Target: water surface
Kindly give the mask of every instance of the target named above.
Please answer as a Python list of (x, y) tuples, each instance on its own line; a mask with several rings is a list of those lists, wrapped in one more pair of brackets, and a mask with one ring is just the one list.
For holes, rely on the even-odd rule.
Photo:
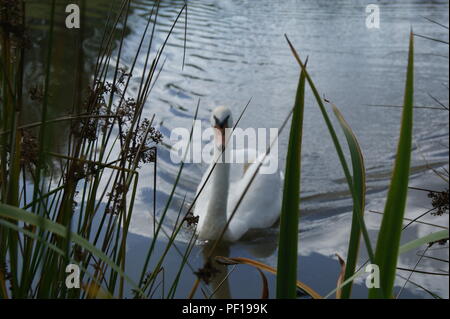
[[(210, 110), (216, 105), (228, 105), (237, 115), (251, 97), (252, 101), (240, 127), (279, 127), (293, 104), (299, 71), (283, 36), (288, 35), (303, 58), (309, 56), (308, 68), (321, 93), (339, 107), (357, 136), (365, 156), (368, 184), (367, 210), (383, 210), (384, 199), (396, 148), (401, 113), (398, 108), (372, 107), (368, 105), (402, 105), (409, 31), (412, 26), (416, 33), (448, 40), (448, 31), (428, 21), (424, 17), (448, 24), (448, 3), (441, 1), (405, 1), (401, 2), (379, 1), (381, 20), (380, 29), (367, 29), (365, 25), (365, 8), (369, 1), (205, 1), (189, 2), (186, 60), (183, 70), (184, 20), (180, 20), (166, 52), (167, 61), (150, 99), (147, 114), (156, 113), (162, 132), (168, 135), (174, 127), (190, 127), (197, 100), (201, 102), (199, 116), (207, 127)], [(340, 270), (334, 254), (346, 255), (351, 219), (351, 202), (338, 160), (322, 118), (310, 93), (305, 114), (299, 252), (299, 278), (324, 295), (334, 287)], [(425, 170), (425, 164), (440, 166), (448, 162), (448, 113), (427, 109), (416, 109), (414, 125), (413, 184), (417, 186), (433, 186), (440, 189), (446, 184)], [(415, 104), (419, 106), (436, 106), (429, 94), (448, 103), (448, 46), (420, 38), (415, 38), (416, 87)], [(276, 229), (269, 229), (265, 235), (252, 241), (233, 245), (227, 253), (231, 256), (249, 256), (276, 267)], [(257, 297), (259, 293), (259, 278), (257, 272), (242, 266), (230, 276), (230, 292), (233, 297)], [(139, 207), (132, 230), (142, 235), (149, 235), (150, 224), (151, 185), (142, 187)], [(161, 192), (158, 203), (161, 210), (178, 168), (171, 163), (167, 149), (162, 151), (158, 180)], [(188, 165), (177, 193), (179, 203), (185, 194), (191, 202), (206, 165)], [(151, 2), (142, 1), (134, 10), (131, 21), (130, 54), (133, 43), (137, 45)], [(448, 277), (415, 275), (410, 279), (448, 298)], [(407, 215), (414, 217), (425, 211), (430, 204), (425, 195), (411, 190)], [(162, 32), (160, 42), (181, 6), (180, 1), (162, 7), (162, 16), (157, 29)], [(402, 240), (407, 241), (437, 229), (418, 224), (408, 227)], [(379, 215), (366, 212), (370, 236), (375, 241), (381, 219)], [(412, 268), (419, 257), (413, 252), (400, 258), (399, 267)], [(430, 297), (410, 283), (401, 297)], [(282, 134), (279, 144), (280, 165), (283, 169), (288, 134)], [(419, 269), (448, 269), (447, 265), (426, 260), (421, 262)], [(448, 226), (448, 216), (432, 217), (424, 218), (430, 222)], [(353, 292), (355, 297), (366, 297), (364, 282), (360, 281)], [(190, 263), (195, 267), (201, 265), (201, 253), (194, 251)], [(448, 257), (448, 248), (436, 247), (434, 254)], [(361, 260), (367, 257), (363, 248)], [(404, 281), (399, 279), (397, 284), (402, 286)]]
[[(309, 57), (308, 69), (322, 95), (338, 106), (357, 136), (363, 150), (368, 178), (366, 220), (373, 243), (382, 218), (369, 210), (382, 211), (395, 153), (401, 113), (398, 107), (375, 107), (369, 105), (402, 105), (410, 27), (417, 33), (448, 41), (448, 31), (426, 20), (427, 17), (448, 25), (448, 1), (378, 1), (381, 17), (380, 29), (368, 29), (365, 24), (367, 1), (288, 0), (284, 1), (198, 0), (188, 2), (188, 14), (185, 63), (183, 68), (185, 32), (183, 14), (174, 30), (164, 54), (166, 62), (144, 110), (146, 117), (156, 114), (157, 123), (168, 145), (171, 130), (180, 127), (190, 128), (196, 105), (200, 101), (199, 117), (206, 129), (211, 109), (218, 105), (228, 105), (237, 116), (251, 97), (251, 103), (241, 122), (240, 127), (270, 128), (279, 127), (293, 105), (300, 70), (284, 38), (287, 34), (303, 58)], [(339, 162), (322, 117), (312, 95), (308, 91), (304, 128), (299, 241), (299, 278), (323, 295), (334, 288), (340, 270), (335, 254), (346, 256), (351, 220), (351, 201)], [(448, 162), (448, 112), (431, 109), (415, 109), (412, 186), (441, 189), (448, 186), (425, 168), (427, 164), (438, 168)], [(448, 45), (415, 37), (415, 104), (419, 106), (437, 106), (430, 95), (448, 104)], [(131, 260), (141, 260), (153, 231), (151, 218), (153, 165), (144, 165), (141, 170), (140, 187), (131, 229), (136, 235), (129, 244)], [(235, 244), (222, 250), (224, 255), (254, 258), (272, 266), (276, 266), (277, 229), (273, 228), (248, 241)], [(122, 64), (128, 67), (132, 62), (154, 1), (133, 1), (126, 33), (126, 42)], [(187, 164), (165, 226), (169, 230), (185, 195), (189, 205), (207, 165)], [(245, 266), (238, 266), (230, 277), (226, 293), (233, 297), (260, 297), (260, 274)], [(178, 165), (171, 162), (168, 147), (159, 148), (157, 207), (159, 213), (163, 209), (178, 171)], [(161, 45), (184, 1), (163, 1), (157, 21), (155, 50)], [(89, 7), (91, 28), (84, 45), (87, 53), (93, 58), (103, 21), (95, 18), (97, 13), (103, 17), (107, 4), (99, 1), (99, 6)], [(177, 297), (186, 297), (196, 277), (192, 273), (202, 265), (202, 246), (194, 249), (182, 279)], [(415, 274), (410, 279), (448, 299), (448, 276), (431, 276)], [(407, 216), (414, 218), (431, 206), (425, 193), (410, 191)], [(437, 230), (431, 226), (414, 224), (405, 231), (402, 241), (407, 241)], [(427, 259), (420, 263), (418, 269), (448, 273), (448, 265)], [(288, 135), (286, 130), (279, 139), (279, 164), (283, 171)], [(399, 267), (412, 268), (419, 258), (416, 251), (399, 258)], [(422, 290), (409, 283), (401, 297), (431, 297)], [(174, 250), (170, 255), (168, 274), (176, 270), (182, 258)], [(423, 220), (448, 227), (448, 215), (440, 217), (428, 216)], [(448, 246), (431, 249), (433, 256), (448, 259)], [(354, 288), (354, 297), (367, 297), (367, 292), (362, 280)], [(178, 246), (182, 248), (190, 236), (190, 230), (186, 229), (179, 239)], [(145, 63), (145, 53), (137, 62), (135, 74), (139, 74)], [(132, 91), (137, 89), (141, 79), (134, 77)], [(273, 296), (274, 279), (269, 276)], [(366, 255), (362, 248), (361, 261), (365, 261)], [(138, 266), (131, 263), (129, 271)], [(93, 62), (87, 59), (86, 68)], [(397, 286), (405, 282), (399, 278)]]

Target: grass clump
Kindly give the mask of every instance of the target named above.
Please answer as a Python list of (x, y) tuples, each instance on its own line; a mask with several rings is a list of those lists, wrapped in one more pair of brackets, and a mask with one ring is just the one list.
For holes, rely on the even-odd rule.
[[(78, 69), (71, 90), (76, 93), (65, 103), (71, 105), (67, 114), (55, 117), (53, 111), (59, 107), (54, 96), (59, 90), (53, 56), (60, 49), (55, 39), (61, 4), (50, 0), (45, 10), (48, 40), (45, 49), (45, 62), (41, 70), (44, 81), (28, 89), (26, 63), (30, 31), (27, 7), (35, 5), (25, 1), (0, 0), (1, 27), (0, 97), (0, 298), (71, 298), (122, 297), (134, 294), (124, 289), (132, 289), (136, 298), (147, 298), (154, 294), (156, 276), (136, 283), (126, 273), (126, 245), (139, 179), (139, 168), (145, 164), (157, 166), (157, 148), (163, 137), (155, 127), (154, 118), (145, 118), (143, 112), (153, 86), (161, 69), (162, 54), (174, 27), (186, 6), (182, 5), (163, 44), (156, 50), (154, 46), (155, 29), (152, 23), (158, 15), (159, 0), (153, 7), (141, 36), (139, 47), (128, 67), (122, 61), (126, 32), (131, 5), (131, 0), (116, 1), (110, 5), (95, 63), (89, 73), (84, 66), (86, 54), (82, 44), (86, 25), (77, 31), (80, 38), (75, 47)], [(68, 263), (76, 263), (81, 269), (81, 289), (69, 289), (64, 285)], [(145, 56), (148, 62), (140, 75), (141, 80), (137, 93), (131, 93), (130, 86), (139, 56)], [(29, 102), (38, 108), (38, 118), (31, 122), (27, 121)], [(175, 227), (165, 250), (170, 250), (183, 221)], [(64, 135), (65, 144), (61, 147), (53, 146), (54, 134)], [(81, 1), (82, 22), (86, 17), (86, 1)], [(178, 284), (175, 280), (168, 297), (173, 297)], [(143, 262), (142, 273), (148, 273), (148, 264)], [(159, 260), (157, 268), (164, 262), (165, 253)], [(179, 271), (186, 265), (184, 260)]]

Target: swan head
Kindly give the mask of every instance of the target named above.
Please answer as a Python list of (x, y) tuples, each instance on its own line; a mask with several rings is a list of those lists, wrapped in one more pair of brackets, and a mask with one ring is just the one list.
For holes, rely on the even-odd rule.
[(229, 129), (233, 127), (233, 122), (231, 110), (225, 106), (218, 106), (213, 110), (210, 121), (211, 121), (211, 126), (214, 128), (215, 142), (216, 147), (222, 151), (224, 151), (226, 143), (227, 136), (230, 130)]

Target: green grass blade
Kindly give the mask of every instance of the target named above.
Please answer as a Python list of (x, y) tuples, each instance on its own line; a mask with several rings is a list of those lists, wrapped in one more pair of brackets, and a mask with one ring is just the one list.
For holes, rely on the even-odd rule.
[[(432, 233), (423, 237), (413, 240), (401, 246), (399, 250), (399, 255), (400, 255), (417, 248), (425, 244), (445, 239), (449, 237), (449, 233), (448, 229), (443, 231), (440, 231)], [(324, 298), (326, 299), (336, 292), (339, 289), (343, 289), (347, 285), (357, 278), (365, 274), (364, 267), (361, 268), (361, 269), (348, 278), (343, 282), (339, 286), (328, 293)], [(419, 287), (422, 288), (424, 287)]]
[(432, 233), (428, 235), (411, 241), (399, 247), (399, 254), (402, 254), (419, 247), (424, 244), (427, 244), (431, 242), (435, 242), (449, 237), (449, 231), (447, 230), (442, 230), (444, 231), (440, 231)]
[(365, 272), (365, 268), (362, 268), (357, 271), (357, 272), (352, 274), (349, 278), (345, 279), (342, 283), (332, 290), (322, 298), (327, 299), (333, 295), (334, 293), (340, 289), (342, 290), (348, 285), (351, 283), (357, 278), (365, 274), (368, 274)]
[[(51, 250), (55, 252), (62, 257), (66, 256), (65, 255), (65, 252), (57, 247), (57, 246), (52, 244), (47, 241), (46, 241), (41, 237), (36, 234), (13, 223), (11, 223), (5, 220), (0, 219), (0, 225), (1, 225), (16, 231), (17, 232), (21, 232), (27, 236), (37, 241), (38, 241), (42, 242), (44, 246), (48, 247)], [(89, 273), (87, 269), (81, 265), (79, 265), (80, 269), (86, 274), (99, 286), (101, 286), (101, 282), (98, 281), (93, 275)], [(107, 298), (113, 298), (113, 297), (110, 293), (105, 291), (107, 296)], [(70, 259), (71, 262), (76, 263), (75, 259)]]
[[(65, 227), (48, 219), (29, 212), (16, 207), (0, 203), (0, 216), (27, 223), (39, 227), (44, 230), (48, 231), (64, 238), (68, 235)], [(121, 271), (120, 267), (116, 264), (105, 254), (78, 234), (72, 233), (71, 236), (71, 240), (75, 243), (79, 245), (84, 249), (88, 251), (108, 265), (113, 270), (117, 272), (121, 276), (125, 278), (134, 289), (138, 289), (137, 285), (133, 282), (134, 281)]]
[[(36, 200), (38, 193), (38, 188), (40, 184), (41, 180), (41, 170), (44, 166), (46, 158), (45, 153), (45, 148), (48, 144), (47, 127), (46, 123), (48, 114), (48, 109), (50, 90), (51, 65), (53, 50), (54, 29), (55, 25), (55, 12), (56, 2), (57, 1), (53, 0), (51, 6), (50, 20), (49, 39), (47, 53), (47, 58), (46, 63), (44, 93), (43, 104), (41, 114), (41, 119), (42, 125), (39, 132), (39, 149), (38, 168), (36, 171), (36, 179), (35, 186), (33, 192), (33, 199)], [(34, 205), (33, 207), (33, 211), (36, 211)]]
[[(335, 105), (331, 105), (335, 114), (344, 132), (350, 151), (353, 173), (353, 191), (359, 204), (360, 205), (354, 205), (353, 212), (350, 237), (348, 249), (344, 280), (345, 281), (353, 275), (358, 259), (358, 255), (360, 243), (361, 231), (361, 227), (360, 225), (364, 223), (363, 217), (365, 204), (365, 193), (366, 189), (365, 180), (365, 168), (363, 155), (360, 147), (355, 135), (339, 110)], [(352, 280), (350, 283), (343, 288), (341, 294), (341, 298), (346, 299), (351, 297)]]
[[(401, 124), (400, 135), (394, 169), (389, 189), (380, 231), (378, 237), (375, 255), (375, 263), (379, 266), (380, 272), (380, 284), (384, 291), (383, 298), (391, 298), (393, 289), (396, 271), (397, 259), (399, 253), (400, 239), (408, 189), (408, 184), (410, 168), (413, 122), (413, 95), (414, 91), (413, 82), (414, 81), (413, 70), (414, 64), (413, 60), (414, 48), (413, 35), (411, 31), (410, 37), (407, 72), (404, 99), (404, 105)], [(369, 298), (376, 298), (376, 288), (372, 288), (369, 293)]]
[[(328, 115), (322, 100), (321, 96), (315, 86), (308, 72), (307, 72), (305, 64), (301, 60), (298, 55), (295, 49), (290, 41), (287, 36), (285, 36), (288, 43), (297, 61), (302, 69), (305, 73), (306, 78), (316, 100), (325, 122), (331, 137), (337, 153), (347, 181), (352, 197), (354, 206), (358, 209), (359, 202), (354, 190), (352, 177), (346, 160), (332, 123)], [(361, 223), (360, 224), (364, 240), (369, 258), (372, 262), (374, 259), (374, 255), (372, 247), (365, 224), (362, 219), (359, 219)]]
[(291, 125), (287, 157), (282, 206), (281, 210), (278, 261), (277, 269), (278, 269), (276, 294), (277, 298), (296, 298), (297, 267), (298, 251), (298, 233), (300, 186), (301, 164), (301, 150), (304, 110), (305, 88), (305, 72), (302, 71), (300, 75)]
[(197, 118), (200, 105), (200, 100), (198, 100), (191, 128), (189, 141), (186, 150), (185, 154), (183, 155), (183, 159), (180, 166), (174, 183), (172, 189), (161, 216), (156, 230), (150, 244), (144, 264), (142, 268), (141, 274), (139, 282), (139, 286), (142, 286), (150, 259), (157, 241), (159, 233), (162, 228), (163, 222), (169, 209), (171, 203), (176, 189), (182, 173), (192, 140), (194, 129), (195, 122)]

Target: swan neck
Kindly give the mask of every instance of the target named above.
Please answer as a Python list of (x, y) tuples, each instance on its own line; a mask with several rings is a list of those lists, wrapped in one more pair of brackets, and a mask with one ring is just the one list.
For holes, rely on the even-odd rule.
[(213, 220), (215, 224), (219, 224), (223, 225), (226, 221), (227, 203), (229, 188), (229, 170), (230, 168), (228, 163), (222, 163), (218, 162), (215, 167), (212, 173), (211, 178), (211, 197), (209, 202), (208, 211), (208, 218)]

